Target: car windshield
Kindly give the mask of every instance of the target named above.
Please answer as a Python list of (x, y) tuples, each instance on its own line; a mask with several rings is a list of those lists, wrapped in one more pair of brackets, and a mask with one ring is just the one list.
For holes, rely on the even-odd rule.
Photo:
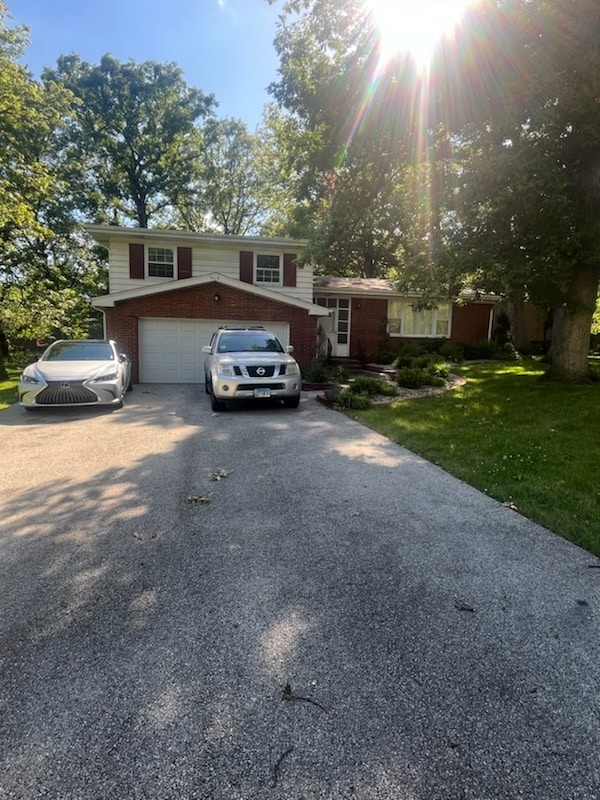
[(46, 352), (42, 358), (45, 361), (107, 361), (114, 360), (114, 355), (113, 350), (110, 344), (102, 342), (60, 342), (55, 344)]
[(254, 351), (252, 352), (275, 352), (280, 353), (285, 352), (279, 340), (270, 332), (251, 331), (249, 332), (223, 334), (220, 338), (218, 344), (218, 353)]

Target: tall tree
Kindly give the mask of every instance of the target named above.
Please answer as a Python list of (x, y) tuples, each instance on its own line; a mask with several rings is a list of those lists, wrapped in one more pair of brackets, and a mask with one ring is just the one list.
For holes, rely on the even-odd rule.
[(257, 232), (266, 207), (259, 191), (262, 183), (259, 165), (257, 140), (240, 119), (209, 119), (203, 127), (202, 142), (198, 144), (195, 166), (196, 177), (191, 181), (190, 192), (182, 198), (177, 210), (182, 222), (188, 229), (200, 231), (211, 229), (230, 235), (243, 235)]
[(312, 230), (307, 255), (331, 272), (370, 277), (392, 276), (413, 255), (414, 232), (409, 229), (415, 217), (402, 195), (418, 166), (423, 142), (409, 136), (413, 127), (415, 72), (413, 63), (406, 56), (386, 63), (381, 60), (375, 28), (361, 0), (287, 0), (275, 42), (281, 63), (279, 81), (271, 86), (271, 92), (296, 123), (294, 135), (286, 141), (298, 176), (295, 221)]
[[(76, 262), (69, 239), (74, 225), (67, 212), (63, 193), (65, 189), (54, 170), (55, 134), (71, 105), (70, 93), (54, 84), (39, 85), (18, 61), (27, 43), (27, 30), (22, 27), (10, 27), (4, 1), (0, 0), (0, 338), (3, 342), (19, 335), (38, 337), (81, 329), (90, 309), (80, 290), (93, 268), (88, 269), (86, 259)], [(3, 346), (0, 350), (0, 376), (6, 375), (3, 359), (6, 351)]]
[(462, 264), (477, 270), (484, 286), (555, 308), (550, 379), (579, 382), (588, 378), (589, 337), (600, 277), (600, 4), (595, 0), (482, 0), (473, 9), (454, 45), (441, 52), (436, 67), (437, 106), (435, 113), (452, 129), (459, 156), (461, 187), (457, 194), (453, 233)]
[(71, 91), (78, 102), (63, 141), (64, 158), (70, 183), (79, 186), (79, 205), (89, 214), (100, 220), (148, 227), (151, 222), (159, 222), (166, 211), (177, 205), (188, 184), (195, 156), (193, 134), (195, 122), (210, 115), (215, 102), (213, 97), (186, 85), (180, 69), (174, 64), (122, 62), (108, 55), (103, 56), (99, 65), (91, 65), (75, 55), (59, 57), (56, 69), (46, 69), (43, 74), (45, 84), (58, 83)]

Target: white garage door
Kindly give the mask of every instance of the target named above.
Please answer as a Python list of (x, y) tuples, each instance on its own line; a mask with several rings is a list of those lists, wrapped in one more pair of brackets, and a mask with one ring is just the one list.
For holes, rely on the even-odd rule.
[(213, 332), (219, 325), (228, 324), (233, 326), (254, 325), (261, 325), (275, 333), (285, 347), (289, 342), (289, 323), (261, 321), (234, 321), (149, 318), (141, 318), (139, 326), (140, 383), (204, 383), (204, 357), (202, 347), (209, 344)]

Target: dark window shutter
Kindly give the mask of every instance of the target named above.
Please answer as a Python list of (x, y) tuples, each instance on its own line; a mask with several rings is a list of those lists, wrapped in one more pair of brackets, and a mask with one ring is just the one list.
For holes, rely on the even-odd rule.
[(145, 249), (143, 244), (135, 244), (129, 243), (129, 277), (132, 279), (145, 279)]
[(240, 281), (252, 284), (253, 283), (254, 267), (254, 263), (253, 252), (249, 251), (240, 251), (239, 263), (240, 269)]
[(177, 261), (178, 273), (177, 275), (178, 279), (192, 278), (192, 248), (188, 247), (177, 247)]
[(297, 266), (296, 262), (297, 256), (294, 254), (285, 253), (283, 259), (284, 264), (283, 269), (283, 285), (287, 287), (296, 287), (297, 283)]

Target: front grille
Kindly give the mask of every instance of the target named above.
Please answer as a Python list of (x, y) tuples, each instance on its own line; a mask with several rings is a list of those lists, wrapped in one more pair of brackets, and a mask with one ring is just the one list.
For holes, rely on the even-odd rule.
[[(269, 378), (274, 376), (276, 367), (273, 365), (265, 365), (261, 367), (261, 364), (256, 366), (247, 366), (247, 371), (249, 376), (254, 378), (258, 377), (265, 378)], [(256, 370), (263, 368), (264, 373), (259, 375)]]
[(81, 403), (95, 403), (98, 399), (96, 394), (87, 388), (80, 382), (71, 382), (67, 385), (63, 385), (67, 382), (50, 382), (46, 388), (36, 395), (36, 404), (42, 404), (55, 405)]

